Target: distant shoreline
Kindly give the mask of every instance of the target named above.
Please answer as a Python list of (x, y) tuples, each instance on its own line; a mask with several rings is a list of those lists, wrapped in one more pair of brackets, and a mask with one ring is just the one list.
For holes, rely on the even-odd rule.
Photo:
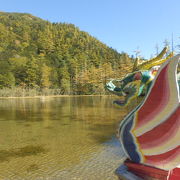
[(73, 97), (88, 96), (86, 97), (91, 96), (114, 96), (112, 95), (50, 95), (44, 96), (46, 95), (42, 96), (44, 95), (40, 96), (18, 96), (20, 97), (16, 96), (12, 96), (4, 97), (0, 97), (0, 99), (21, 99), (25, 98), (23, 99), (38, 98), (40, 99), (45, 98), (49, 98), (64, 97)]

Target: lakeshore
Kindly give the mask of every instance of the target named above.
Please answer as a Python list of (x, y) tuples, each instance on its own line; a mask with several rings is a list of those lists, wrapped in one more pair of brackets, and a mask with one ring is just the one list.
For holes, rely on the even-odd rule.
[(39, 99), (48, 98), (54, 98), (58, 97), (56, 98), (61, 97), (82, 97), (80, 96), (85, 97), (91, 97), (92, 96), (97, 97), (95, 96), (100, 97), (98, 96), (105, 97), (110, 97), (115, 95), (46, 95), (48, 96), (44, 95), (39, 95), (41, 96), (14, 96), (4, 97), (0, 96), (0, 99), (21, 99), (26, 98), (24, 99), (35, 98), (41, 98)]

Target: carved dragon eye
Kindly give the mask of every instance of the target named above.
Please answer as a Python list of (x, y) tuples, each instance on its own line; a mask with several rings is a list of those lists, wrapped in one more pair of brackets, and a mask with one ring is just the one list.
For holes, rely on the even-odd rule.
[(134, 76), (134, 79), (137, 80), (141, 80), (142, 76), (141, 72), (137, 72)]

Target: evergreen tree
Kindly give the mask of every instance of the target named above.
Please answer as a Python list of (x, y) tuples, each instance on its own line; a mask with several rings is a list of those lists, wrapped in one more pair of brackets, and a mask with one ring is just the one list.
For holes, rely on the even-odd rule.
[[(39, 88), (37, 89), (50, 88), (61, 89), (64, 94), (89, 94), (102, 93), (104, 85), (109, 78), (120, 78), (132, 70), (132, 59), (125, 53), (119, 53), (115, 50), (102, 43), (87, 33), (80, 30), (72, 24), (62, 23), (51, 23), (49, 22), (25, 13), (10, 13), (0, 12), (0, 67), (1, 83), (0, 81), (1, 88), (6, 87), (18, 86), (30, 88)], [(1, 72), (3, 68), (6, 72)]]
[(40, 80), (39, 68), (37, 63), (34, 57), (33, 57), (27, 61), (25, 68), (25, 82), (28, 88), (33, 88), (38, 87), (36, 86), (40, 84), (39, 80)]

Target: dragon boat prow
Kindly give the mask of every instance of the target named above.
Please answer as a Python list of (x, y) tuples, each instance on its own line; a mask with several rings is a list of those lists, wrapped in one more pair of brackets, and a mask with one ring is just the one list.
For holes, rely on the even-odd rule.
[[(127, 115), (121, 123), (119, 129), (119, 139), (121, 143), (122, 147), (124, 151), (127, 156), (127, 160), (117, 169), (116, 173), (119, 177), (119, 179), (136, 180), (144, 179), (147, 180), (180, 180), (180, 105), (179, 88), (177, 76), (177, 67), (180, 60), (180, 55), (177, 55), (164, 62), (161, 66), (157, 74), (152, 83), (147, 95), (141, 104), (132, 112)], [(134, 176), (127, 176), (127, 172), (130, 172), (134, 174)]]

